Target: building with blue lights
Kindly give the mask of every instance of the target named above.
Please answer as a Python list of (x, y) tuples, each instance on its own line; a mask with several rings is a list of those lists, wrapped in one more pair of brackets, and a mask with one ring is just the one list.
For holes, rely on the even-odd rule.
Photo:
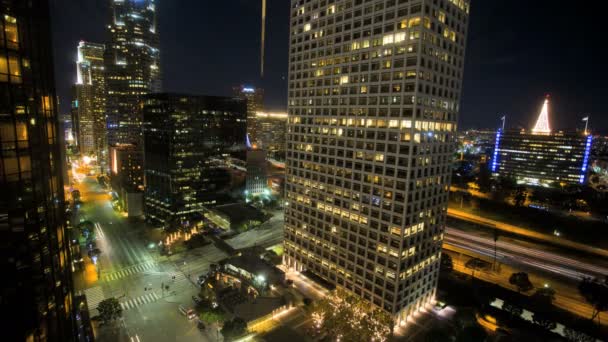
[(585, 184), (587, 179), (589, 160), (593, 139), (591, 135), (586, 135), (581, 132), (552, 132), (549, 126), (548, 113), (548, 100), (546, 100), (536, 125), (532, 131), (520, 130), (505, 130), (499, 129), (496, 133), (495, 145), (490, 166), (494, 177), (514, 178), (518, 184), (549, 187), (557, 187), (570, 185)]
[(251, 144), (258, 147), (261, 144), (257, 119), (257, 112), (263, 111), (264, 103), (264, 89), (246, 85), (241, 85), (233, 87), (234, 96), (241, 98), (246, 99), (247, 103), (247, 131)]

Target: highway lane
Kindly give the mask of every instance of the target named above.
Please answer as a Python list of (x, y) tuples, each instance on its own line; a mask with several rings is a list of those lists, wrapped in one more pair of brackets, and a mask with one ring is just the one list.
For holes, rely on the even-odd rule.
[[(510, 264), (519, 263), (527, 266), (546, 271), (575, 280), (580, 280), (586, 277), (591, 277), (602, 276), (608, 273), (608, 269), (601, 266), (590, 264), (553, 253), (521, 246), (511, 243), (498, 240), (497, 245), (497, 258), (499, 262)], [(494, 257), (494, 241), (490, 238), (486, 238), (452, 228), (446, 228), (446, 234), (444, 240), (446, 243), (492, 258)]]

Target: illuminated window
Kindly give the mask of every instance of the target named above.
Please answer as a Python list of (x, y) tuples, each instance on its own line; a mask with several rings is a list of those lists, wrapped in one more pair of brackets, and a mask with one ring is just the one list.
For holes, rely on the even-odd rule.
[(3, 33), (6, 38), (7, 46), (9, 48), (16, 49), (19, 45), (19, 38), (16, 18), (6, 15), (5, 14), (4, 19), (5, 20)]

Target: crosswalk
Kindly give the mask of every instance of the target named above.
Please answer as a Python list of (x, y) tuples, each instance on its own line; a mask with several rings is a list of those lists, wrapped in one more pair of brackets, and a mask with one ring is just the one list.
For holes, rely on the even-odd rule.
[(89, 288), (84, 291), (87, 300), (87, 304), (91, 317), (98, 314), (97, 307), (99, 303), (105, 299), (101, 286), (94, 286), (96, 287)]
[(160, 299), (160, 297), (154, 292), (149, 292), (151, 293), (127, 300), (126, 300), (120, 303), (122, 309), (125, 311), (136, 308), (137, 307), (145, 304), (154, 302)]
[(111, 281), (120, 279), (128, 276), (147, 271), (155, 267), (159, 264), (153, 261), (140, 264), (131, 266), (124, 268), (119, 271), (113, 272), (108, 274), (102, 275), (101, 280), (104, 281)]

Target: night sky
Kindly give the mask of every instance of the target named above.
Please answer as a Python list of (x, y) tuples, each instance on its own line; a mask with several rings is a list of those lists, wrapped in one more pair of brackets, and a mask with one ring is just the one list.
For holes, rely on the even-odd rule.
[[(591, 115), (591, 128), (608, 132), (608, 116), (600, 102), (608, 89), (606, 66), (602, 48), (606, 41), (605, 30), (599, 9), (585, 1), (561, 3), (553, 0), (472, 0), (460, 128), (498, 127), (501, 116), (506, 114), (508, 127), (532, 127), (546, 93), (551, 95), (550, 119), (553, 128), (584, 128), (581, 119), (587, 113)], [(264, 87), (266, 92), (265, 104), (268, 110), (286, 110), (289, 16), (289, 0), (268, 0), (266, 76), (259, 80), (260, 0), (159, 0), (161, 46), (164, 89), (168, 91), (213, 95), (231, 95), (231, 86), (244, 83)], [(63, 114), (69, 112), (70, 88), (75, 80), (75, 56), (78, 41), (106, 42), (107, 0), (51, 0), (52, 7), (57, 88)]]

